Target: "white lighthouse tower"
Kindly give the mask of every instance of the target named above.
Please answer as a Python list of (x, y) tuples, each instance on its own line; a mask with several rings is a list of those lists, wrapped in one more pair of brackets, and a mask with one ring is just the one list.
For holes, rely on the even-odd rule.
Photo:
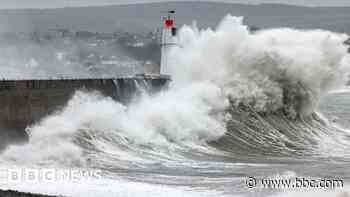
[(177, 28), (175, 26), (175, 22), (174, 17), (175, 11), (168, 11), (167, 16), (163, 18), (162, 28), (161, 45), (161, 53), (160, 74), (163, 75), (170, 75), (171, 73), (170, 64), (171, 58), (169, 57), (169, 53), (173, 48), (177, 46), (176, 37), (177, 32)]

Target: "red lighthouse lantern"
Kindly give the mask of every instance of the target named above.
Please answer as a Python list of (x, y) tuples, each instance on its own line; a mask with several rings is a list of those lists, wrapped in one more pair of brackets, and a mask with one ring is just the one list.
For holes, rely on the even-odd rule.
[(165, 27), (168, 28), (172, 28), (174, 24), (174, 21), (170, 19), (166, 19), (168, 20), (165, 20)]

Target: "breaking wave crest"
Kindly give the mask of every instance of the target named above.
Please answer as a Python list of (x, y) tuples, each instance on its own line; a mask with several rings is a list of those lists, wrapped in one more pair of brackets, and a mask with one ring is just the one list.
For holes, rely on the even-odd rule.
[(187, 26), (181, 29), (179, 38), (180, 48), (174, 51), (174, 65), (170, 67), (175, 81), (179, 81), (184, 85), (198, 81), (209, 81), (223, 89), (224, 94), (230, 98), (237, 105), (241, 104), (250, 106), (259, 111), (271, 112), (281, 108), (288, 109), (292, 113), (308, 115), (314, 111), (320, 96), (346, 80), (349, 67), (349, 58), (347, 54), (347, 47), (342, 43), (347, 39), (347, 35), (338, 34), (326, 31), (316, 30), (273, 29), (252, 33), (248, 32), (248, 27), (243, 25), (243, 18), (228, 15), (219, 25), (215, 31), (210, 29), (199, 31), (195, 25), (191, 27)]
[(173, 82), (168, 90), (153, 96), (145, 96), (128, 107), (95, 93), (77, 92), (64, 109), (43, 119), (40, 123), (29, 128), (30, 138), (28, 145), (12, 146), (1, 155), (0, 159), (6, 162), (42, 165), (84, 166), (89, 165), (112, 168), (151, 167), (159, 165), (171, 166), (173, 161), (188, 161), (200, 158), (204, 155), (231, 157), (258, 155), (301, 157), (307, 155), (321, 156), (330, 152), (330, 145), (334, 155), (350, 154), (344, 151), (344, 147), (350, 148), (349, 133), (331, 124), (316, 111), (318, 102), (321, 96), (344, 82), (349, 68), (349, 59), (346, 46), (342, 43), (347, 39), (347, 35), (318, 30), (274, 29), (251, 33), (243, 23), (243, 18), (227, 16), (216, 29), (199, 30), (195, 25), (182, 27), (177, 39), (181, 47), (172, 51), (173, 63), (169, 68), (173, 77)]

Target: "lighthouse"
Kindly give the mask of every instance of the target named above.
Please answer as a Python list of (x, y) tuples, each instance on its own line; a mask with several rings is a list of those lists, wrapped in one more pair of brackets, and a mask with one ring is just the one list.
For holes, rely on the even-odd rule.
[(177, 46), (176, 37), (177, 32), (177, 28), (175, 26), (175, 18), (174, 20), (175, 11), (172, 10), (167, 12), (167, 16), (163, 17), (162, 26), (161, 47), (161, 53), (160, 74), (163, 75), (170, 75), (171, 73), (171, 68), (170, 70), (171, 63), (170, 52), (173, 48)]

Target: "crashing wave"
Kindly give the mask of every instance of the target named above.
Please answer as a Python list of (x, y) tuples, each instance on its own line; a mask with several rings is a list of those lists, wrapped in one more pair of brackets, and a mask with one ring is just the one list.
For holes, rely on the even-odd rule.
[(41, 122), (29, 129), (31, 136), (28, 144), (21, 146), (12, 146), (0, 156), (2, 161), (29, 164), (81, 166), (94, 162), (103, 165), (126, 167), (140, 164), (187, 159), (195, 154), (219, 154), (231, 156), (240, 155), (303, 156), (313, 154), (328, 153), (329, 147), (342, 149), (350, 146), (346, 140), (349, 135), (332, 125), (315, 113), (318, 101), (323, 94), (345, 81), (349, 68), (349, 56), (345, 45), (346, 35), (319, 30), (272, 29), (251, 33), (243, 23), (243, 17), (226, 16), (215, 30), (200, 30), (196, 27), (184, 26), (177, 37), (180, 47), (171, 52), (173, 56), (171, 69), (173, 81), (169, 90), (154, 96), (142, 98), (126, 107), (110, 99), (95, 94), (77, 93), (62, 111), (47, 117)]

